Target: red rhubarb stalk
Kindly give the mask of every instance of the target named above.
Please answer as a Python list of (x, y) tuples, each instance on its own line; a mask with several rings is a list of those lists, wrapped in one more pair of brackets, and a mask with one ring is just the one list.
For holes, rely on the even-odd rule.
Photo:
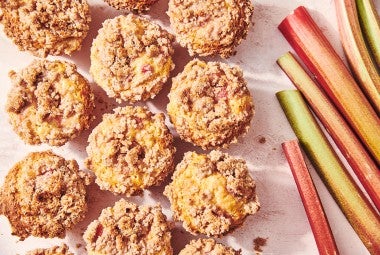
[(275, 93), (301, 145), (317, 172), (346, 217), (370, 253), (376, 255), (380, 254), (380, 217), (368, 200), (354, 181), (328, 141), (326, 137), (314, 118), (300, 92), (296, 90), (289, 90)]
[(298, 90), (302, 93), (308, 103), (331, 136), (337, 146), (345, 157), (378, 210), (380, 211), (380, 173), (379, 169), (362, 144), (337, 110), (320, 88), (310, 77), (290, 52), (288, 52), (276, 61), (293, 83)]
[(306, 165), (300, 148), (297, 140), (282, 142), (282, 147), (293, 175), (305, 209), (320, 255), (330, 255), (339, 254), (338, 250), (322, 205)]
[(305, 8), (302, 6), (294, 10), (294, 13), (289, 15), (283, 20), (279, 26), (280, 30), (308, 68), (313, 74), (326, 93), (330, 98), (374, 157), (378, 164), (380, 164), (380, 120), (376, 113), (368, 101), (345, 65), (309, 14)]
[(361, 29), (355, 0), (335, 0), (335, 4), (341, 41), (347, 58), (351, 68), (359, 84), (374, 108), (379, 115), (380, 113), (380, 76), (377, 69), (376, 64), (372, 58), (367, 48)]

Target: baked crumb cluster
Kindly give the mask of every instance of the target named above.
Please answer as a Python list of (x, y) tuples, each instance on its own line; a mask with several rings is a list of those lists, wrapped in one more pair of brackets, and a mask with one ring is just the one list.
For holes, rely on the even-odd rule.
[(91, 20), (89, 7), (86, 0), (60, 0), (56, 1), (34, 0), (13, 0), (11, 1), (0, 1), (0, 23), (3, 25), (5, 34), (23, 51), (28, 51), (37, 56), (42, 57), (49, 55), (58, 55), (67, 54), (69, 55), (75, 51), (80, 49), (83, 40), (86, 36), (89, 29), (89, 25)]
[(87, 228), (83, 236), (86, 243), (87, 251), (89, 255), (98, 255), (102, 254), (113, 255), (169, 255), (173, 254), (171, 243), (171, 231), (172, 226), (166, 221), (166, 217), (162, 212), (160, 206), (138, 206), (121, 198), (114, 206), (103, 209), (99, 218), (91, 223)]
[(219, 236), (228, 232), (241, 225), (247, 216), (256, 212), (260, 207), (255, 190), (255, 183), (249, 174), (245, 161), (240, 159), (235, 158), (219, 151), (212, 151), (208, 154), (198, 154), (194, 152), (186, 152), (183, 159), (177, 166), (172, 178), (172, 182), (166, 187), (164, 193), (171, 202), (171, 208), (174, 213), (174, 219), (182, 221), (185, 229), (194, 234), (204, 234), (208, 236)]
[(109, 4), (111, 6), (119, 10), (126, 10), (139, 12), (148, 11), (151, 5), (152, 5), (158, 1), (159, 0), (105, 0), (105, 2)]
[(74, 160), (66, 160), (50, 151), (36, 152), (28, 154), (25, 158), (14, 165), (7, 174), (4, 184), (0, 190), (0, 214), (5, 215), (9, 219), (12, 229), (12, 234), (19, 236), (21, 240), (31, 236), (50, 238), (55, 237), (64, 237), (65, 231), (72, 228), (73, 226), (84, 218), (87, 211), (86, 192), (86, 187), (91, 181), (90, 177), (79, 171), (78, 163)]
[(167, 110), (171, 121), (182, 139), (201, 147), (206, 150), (213, 147), (225, 147), (231, 143), (237, 143), (237, 137), (247, 132), (254, 113), (254, 108), (253, 101), (247, 86), (247, 82), (244, 80), (242, 70), (238, 67), (231, 67), (226, 64), (218, 62), (206, 62), (196, 59), (189, 62), (181, 73), (174, 77), (171, 90), (168, 96), (170, 101), (167, 106)]
[(163, 113), (155, 114), (151, 113), (146, 107), (134, 106), (129, 106), (121, 108), (116, 108), (113, 114), (105, 114), (101, 123), (94, 129), (89, 137), (89, 144), (87, 148), (88, 157), (86, 161), (87, 167), (94, 172), (97, 177), (96, 181), (102, 189), (109, 190), (115, 193), (123, 194), (128, 196), (140, 193), (146, 188), (155, 185), (159, 185), (173, 169), (173, 159), (175, 151), (173, 144), (173, 137), (164, 122), (165, 117)]
[(167, 14), (170, 18), (171, 25), (177, 35), (177, 39), (182, 46), (188, 48), (190, 55), (197, 54), (201, 56), (218, 55), (227, 58), (236, 53), (235, 49), (247, 35), (251, 17), (253, 12), (253, 6), (250, 0), (208, 0), (204, 1), (188, 0), (170, 0)]
[(36, 144), (47, 143), (55, 146), (59, 146), (78, 136), (80, 132), (89, 127), (90, 122), (93, 118), (92, 114), (94, 107), (94, 96), (88, 82), (83, 76), (78, 73), (75, 65), (64, 61), (35, 60), (30, 65), (18, 72), (10, 71), (9, 75), (12, 83), (12, 87), (7, 100), (6, 111), (8, 112), (12, 126), (16, 133), (26, 142), (30, 144)]
[(178, 255), (240, 255), (242, 251), (238, 250), (235, 250), (222, 244), (218, 243), (213, 239), (199, 239), (195, 240), (191, 240), (190, 243), (185, 246), (185, 248), (180, 251)]
[(170, 71), (175, 67), (171, 57), (173, 53), (172, 44), (174, 37), (158, 25), (145, 18), (132, 14), (126, 16), (120, 16), (104, 21), (103, 26), (99, 31), (97, 36), (94, 40), (91, 49), (91, 64), (90, 71), (96, 83), (105, 90), (108, 96), (116, 98), (117, 102), (125, 101), (134, 102), (155, 97), (169, 77)]
[(69, 251), (69, 248), (66, 244), (62, 244), (62, 245), (44, 249), (37, 249), (27, 252), (26, 255), (75, 255)]
[[(154, 98), (166, 83), (175, 65), (172, 58), (174, 51), (173, 46), (175, 39), (193, 55), (205, 56), (216, 55), (227, 58), (235, 54), (237, 46), (246, 38), (253, 9), (251, 0), (169, 0), (167, 12), (176, 37), (145, 17), (130, 13), (105, 20), (93, 41), (90, 52), (90, 73), (97, 85), (118, 102), (134, 103)], [(90, 133), (86, 150), (85, 166), (94, 173), (99, 188), (127, 197), (140, 194), (149, 187), (162, 184), (167, 176), (173, 172), (175, 148), (173, 144), (173, 136), (165, 123), (165, 113), (153, 113), (145, 106), (124, 106), (102, 116), (102, 120)], [(86, 188), (93, 179), (78, 168), (76, 160), (67, 160), (51, 151), (32, 152), (10, 169), (0, 190), (0, 212), (10, 220), (13, 235), (23, 240), (30, 236), (47, 238), (64, 237), (66, 231), (83, 219), (87, 211)], [(61, 146), (75, 138), (84, 130), (89, 128), (93, 119), (94, 95), (88, 81), (77, 70), (75, 64), (60, 60), (38, 59), (18, 72), (12, 70), (9, 74), (12, 84), (7, 100), (6, 108), (12, 128), (26, 144), (37, 145), (44, 143), (53, 146)], [(204, 149), (225, 148), (247, 132), (254, 114), (254, 103), (241, 69), (219, 62), (205, 62), (194, 58), (172, 81), (167, 112), (180, 138)], [(253, 214), (260, 208), (253, 180), (244, 161), (214, 149), (208, 154), (186, 152), (181, 162), (177, 165), (170, 184), (165, 187), (164, 195), (170, 200), (174, 220), (182, 221), (185, 229), (194, 235), (221, 236), (240, 226), (248, 215)], [(19, 48), (42, 58), (52, 55), (70, 54), (80, 48), (88, 31), (91, 18), (88, 3), (84, 0), (62, 0), (54, 1), (32, 0), (0, 1), (0, 21), (6, 34)], [(98, 219), (89, 224), (83, 236), (89, 255), (173, 255), (171, 244), (172, 222), (167, 221), (160, 205), (152, 206), (137, 205), (121, 199), (112, 206), (103, 209)], [(208, 238), (191, 241), (178, 255), (238, 255), (242, 253)], [(157, 0), (104, 0), (112, 7), (137, 13), (148, 10)], [(67, 245), (29, 251), (26, 255), (72, 255)]]

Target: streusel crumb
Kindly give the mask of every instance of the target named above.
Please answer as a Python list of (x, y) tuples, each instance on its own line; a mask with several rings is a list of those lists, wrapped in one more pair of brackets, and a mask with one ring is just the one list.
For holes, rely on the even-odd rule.
[(41, 248), (30, 251), (25, 254), (28, 255), (75, 255), (69, 251), (69, 247), (65, 244), (63, 244), (59, 246), (50, 247), (52, 248), (43, 249)]
[(238, 250), (235, 250), (232, 248), (216, 242), (214, 239), (196, 239), (198, 240), (193, 240), (182, 249), (178, 255), (240, 255), (242, 251)]

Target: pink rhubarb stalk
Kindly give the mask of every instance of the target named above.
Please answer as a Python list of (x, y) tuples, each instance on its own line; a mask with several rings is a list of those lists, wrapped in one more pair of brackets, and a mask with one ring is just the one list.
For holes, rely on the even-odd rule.
[(305, 209), (320, 255), (335, 255), (339, 254), (338, 250), (322, 205), (306, 165), (300, 148), (297, 140), (282, 142), (282, 147), (293, 175)]

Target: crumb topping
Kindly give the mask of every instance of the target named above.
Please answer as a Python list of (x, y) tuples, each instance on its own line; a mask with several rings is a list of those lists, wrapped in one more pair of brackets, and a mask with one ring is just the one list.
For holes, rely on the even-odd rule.
[(204, 234), (208, 236), (218, 236), (226, 233), (242, 224), (247, 215), (255, 213), (260, 207), (255, 190), (255, 182), (249, 174), (248, 169), (244, 160), (235, 158), (219, 151), (211, 151), (210, 154), (198, 154), (194, 152), (189, 152), (185, 153), (183, 160), (178, 164), (172, 178), (172, 182), (165, 188), (164, 195), (168, 197), (171, 203), (171, 208), (174, 213), (174, 218), (183, 222), (184, 228), (193, 234)]
[(102, 189), (129, 196), (134, 195), (140, 192), (145, 188), (155, 185), (159, 185), (164, 179), (173, 169), (173, 160), (175, 149), (173, 145), (173, 137), (164, 122), (165, 117), (163, 113), (153, 114), (145, 107), (135, 106), (137, 107), (128, 106), (123, 108), (116, 108), (113, 114), (105, 114), (101, 123), (94, 129), (89, 137), (89, 144), (87, 148), (88, 157), (86, 160), (87, 167), (93, 171), (97, 177), (96, 181)]
[(55, 246), (50, 248), (44, 249), (36, 249), (32, 251), (27, 252), (26, 255), (75, 255), (69, 251), (69, 247), (65, 244), (60, 245), (62, 246)]
[(19, 72), (11, 71), (9, 75), (13, 85), (8, 95), (6, 109), (9, 115), (11, 124), (16, 133), (26, 142), (30, 144), (35, 144), (46, 143), (56, 146), (61, 146), (78, 135), (83, 130), (89, 128), (89, 124), (93, 117), (92, 112), (94, 108), (94, 96), (87, 80), (77, 72), (75, 65), (64, 61), (35, 60), (30, 65)]
[(83, 236), (86, 243), (87, 252), (91, 255), (99, 254), (116, 255), (169, 255), (173, 254), (171, 243), (171, 232), (170, 234), (171, 225), (166, 221), (166, 217), (162, 212), (160, 206), (138, 206), (121, 198), (113, 207), (109, 207), (103, 210), (99, 218), (91, 223), (88, 227)]
[(228, 144), (237, 142), (237, 137), (248, 132), (254, 113), (254, 104), (242, 72), (240, 68), (236, 67), (231, 67), (226, 64), (218, 62), (206, 62), (196, 59), (188, 63), (185, 67), (183, 72), (173, 78), (172, 88), (168, 96), (170, 101), (167, 106), (167, 110), (171, 121), (182, 139), (206, 149), (214, 147), (227, 147)]
[(250, 21), (253, 11), (253, 6), (250, 0), (208, 0), (204, 1), (184, 0), (170, 0), (167, 14), (170, 18), (170, 23), (177, 35), (177, 39), (183, 47), (187, 47), (191, 55), (198, 54), (201, 56), (213, 55), (217, 54), (225, 58), (227, 58), (236, 53), (235, 47), (241, 43), (242, 39), (246, 38)]
[(132, 14), (125, 16), (120, 16), (104, 21), (103, 26), (99, 31), (97, 36), (94, 40), (91, 49), (91, 63), (90, 72), (96, 83), (105, 90), (108, 96), (113, 97), (120, 102), (123, 100), (133, 102), (154, 98), (168, 78), (170, 71), (175, 67), (171, 57), (173, 53), (172, 44), (174, 37), (158, 25), (151, 22), (148, 19)]
[(150, 6), (157, 2), (159, 0), (105, 0), (109, 5), (119, 10), (125, 10), (141, 12), (149, 10)]
[(14, 0), (10, 1), (0, 1), (0, 21), (3, 25), (5, 34), (18, 46), (20, 50), (26, 50), (39, 57), (45, 57), (48, 55), (57, 55), (66, 54), (70, 55), (74, 51), (81, 49), (81, 44), (89, 29), (89, 24), (91, 20), (90, 15), (89, 6), (85, 0), (63, 0), (55, 1), (33, 0), (26, 1), (22, 0)]
[(22, 240), (30, 236), (50, 238), (57, 237), (63, 237), (66, 231), (84, 218), (87, 210), (86, 195), (86, 186), (91, 182), (91, 178), (79, 170), (78, 163), (74, 160), (66, 160), (50, 151), (31, 153), (13, 167), (6, 176), (4, 184), (0, 190), (0, 213), (5, 215), (11, 223), (12, 230), (12, 234), (18, 236)]
[(214, 239), (198, 239), (196, 240), (191, 240), (191, 242), (185, 246), (185, 248), (180, 251), (179, 255), (240, 255), (242, 251), (232, 249), (232, 248), (216, 242)]

